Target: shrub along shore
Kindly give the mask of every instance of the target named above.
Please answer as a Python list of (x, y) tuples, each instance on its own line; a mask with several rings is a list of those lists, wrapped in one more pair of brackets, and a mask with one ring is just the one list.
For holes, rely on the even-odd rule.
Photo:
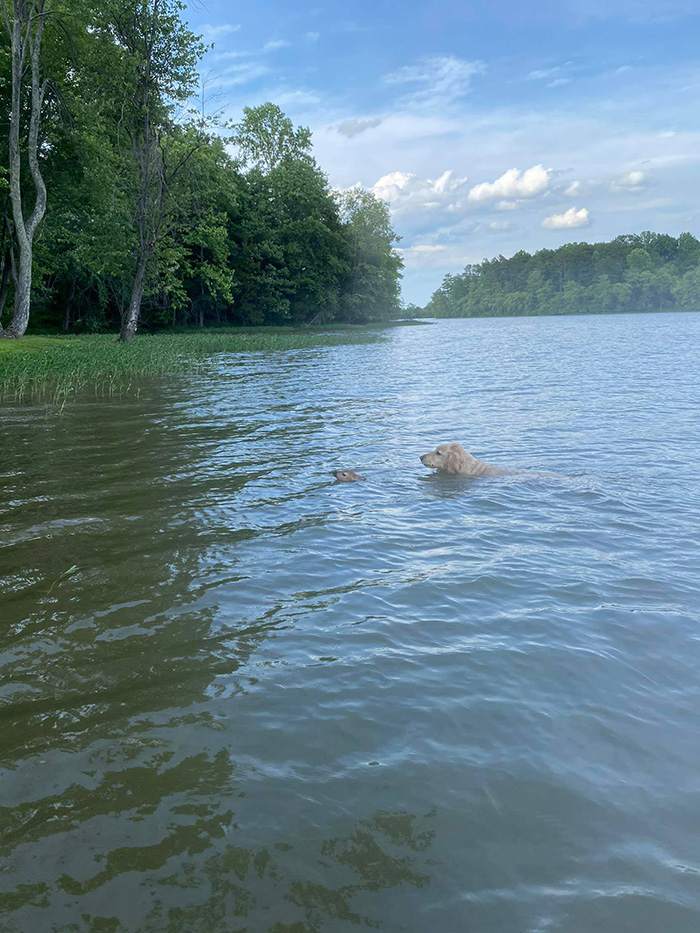
[(19, 401), (30, 398), (59, 402), (80, 389), (90, 388), (99, 394), (118, 394), (128, 391), (138, 380), (149, 377), (201, 372), (217, 364), (220, 354), (303, 349), (373, 342), (381, 338), (381, 328), (356, 326), (341, 328), (239, 328), (140, 335), (128, 346), (115, 341), (113, 335), (55, 336), (28, 336), (19, 341), (9, 340), (0, 341), (0, 401)]

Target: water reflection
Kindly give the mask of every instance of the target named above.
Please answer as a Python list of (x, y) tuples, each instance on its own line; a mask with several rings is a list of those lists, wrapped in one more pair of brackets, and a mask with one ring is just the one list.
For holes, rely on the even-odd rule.
[[(269, 846), (247, 847), (230, 842), (230, 836), (244, 834), (233, 813), (212, 803), (196, 803), (197, 791), (192, 789), (192, 778), (205, 799), (213, 789), (229, 795), (232, 769), (223, 752), (208, 761), (201, 755), (178, 768), (164, 769), (159, 777), (129, 768), (118, 782), (111, 779), (102, 800), (112, 799), (112, 809), (90, 807), (86, 798), (54, 802), (57, 808), (67, 808), (54, 832), (65, 831), (109, 812), (113, 819), (138, 824), (125, 831), (111, 827), (112, 833), (139, 836), (139, 821), (155, 820), (166, 835), (148, 845), (122, 845), (92, 856), (99, 870), (89, 875), (89, 853), (65, 855), (65, 872), (58, 877), (31, 884), (22, 884), (0, 896), (0, 910), (23, 917), (32, 930), (50, 929), (56, 933), (101, 930), (182, 933), (199, 930), (222, 931), (231, 929), (232, 918), (244, 918), (249, 929), (322, 931), (329, 920), (347, 921), (353, 925), (376, 927), (378, 918), (372, 909), (357, 908), (356, 902), (362, 894), (409, 886), (421, 889), (430, 883), (429, 860), (423, 856), (431, 844), (430, 814), (422, 818), (403, 812), (378, 812), (370, 819), (357, 821), (348, 834), (315, 842), (281, 840)], [(128, 902), (115, 909), (119, 895), (106, 893), (105, 887), (118, 886), (137, 872), (142, 880)], [(193, 802), (172, 807), (167, 825), (155, 816), (159, 802), (184, 790)], [(70, 910), (79, 898), (82, 918), (77, 923)], [(103, 914), (104, 896), (113, 904), (113, 914)], [(51, 921), (43, 924), (41, 909), (51, 909)], [(31, 834), (23, 838), (23, 845), (32, 842)], [(137, 926), (128, 918), (139, 915)]]

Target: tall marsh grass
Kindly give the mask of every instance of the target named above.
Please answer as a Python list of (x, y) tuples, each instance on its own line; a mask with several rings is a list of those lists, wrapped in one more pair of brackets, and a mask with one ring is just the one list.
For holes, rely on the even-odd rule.
[(58, 336), (44, 337), (32, 336), (17, 340), (0, 340), (0, 401), (20, 401), (27, 398), (41, 398), (59, 402), (78, 390), (89, 387), (101, 394), (117, 394), (127, 391), (141, 378), (203, 371), (215, 364), (217, 356), (223, 353), (288, 350), (365, 343), (379, 339), (379, 333), (371, 330), (312, 331), (287, 328), (252, 328), (174, 334), (140, 335), (130, 344), (115, 343), (113, 336), (99, 335), (68, 337)]

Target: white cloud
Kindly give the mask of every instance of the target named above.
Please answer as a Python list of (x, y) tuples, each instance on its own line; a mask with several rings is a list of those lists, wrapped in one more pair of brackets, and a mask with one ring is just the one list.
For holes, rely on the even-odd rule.
[(394, 214), (403, 214), (439, 210), (450, 212), (457, 212), (464, 206), (466, 178), (453, 178), (452, 172), (448, 170), (436, 179), (421, 179), (408, 172), (393, 172), (381, 177), (372, 187), (374, 194), (388, 202)]
[(412, 96), (414, 104), (425, 104), (437, 102), (445, 103), (458, 99), (468, 93), (473, 76), (485, 72), (485, 65), (479, 61), (468, 61), (452, 56), (436, 56), (425, 57), (418, 64), (404, 67), (384, 78), (386, 83), (395, 85), (400, 84), (415, 85), (417, 89)]
[(646, 173), (641, 170), (634, 170), (613, 181), (610, 188), (614, 191), (631, 192), (639, 192), (644, 190), (649, 186), (650, 181)]
[(534, 70), (528, 73), (527, 78), (530, 80), (542, 80), (556, 75), (562, 71), (560, 65), (546, 69), (540, 69)]
[(599, 183), (591, 179), (583, 181), (577, 180), (572, 181), (564, 190), (563, 194), (567, 197), (575, 198), (587, 195), (595, 188), (598, 187)]
[(664, 209), (673, 206), (677, 208), (680, 202), (671, 198), (656, 198), (648, 201), (641, 202), (637, 201), (629, 202), (623, 205), (619, 204), (603, 206), (599, 208), (602, 212), (616, 216), (626, 212), (636, 212), (641, 214), (646, 211)]
[(672, 138), (676, 136), (676, 132), (671, 130), (667, 131), (663, 131), (658, 133), (659, 138)]
[(310, 31), (306, 33), (305, 38), (310, 42), (317, 42), (320, 37), (320, 33), (315, 31)]
[(492, 183), (481, 183), (472, 188), (469, 193), (469, 201), (482, 201), (494, 198), (531, 197), (541, 193), (547, 189), (549, 181), (550, 170), (544, 168), (541, 164), (532, 167), (523, 173), (514, 168), (507, 171)]
[(405, 188), (408, 184), (415, 176), (411, 173), (396, 171), (381, 177), (374, 185), (372, 189), (377, 196), (389, 201), (399, 196), (401, 190)]
[[(695, 194), (700, 176), (700, 132), (693, 123), (688, 94), (681, 90), (695, 79), (700, 87), (700, 70), (685, 64), (661, 69), (651, 74), (643, 67), (615, 77), (597, 71), (598, 78), (587, 83), (587, 93), (565, 109), (558, 99), (567, 88), (530, 96), (526, 103), (511, 99), (512, 89), (495, 82), (482, 102), (475, 86), (485, 83), (476, 75), (472, 80), (473, 94), (443, 107), (414, 107), (412, 101), (398, 96), (415, 88), (407, 84), (384, 84), (370, 108), (364, 109), (365, 98), (335, 98), (327, 88), (318, 93), (326, 103), (309, 119), (314, 133), (314, 150), (320, 164), (329, 170), (332, 185), (343, 188), (357, 180), (367, 187), (397, 168), (412, 178), (394, 198), (395, 227), (404, 238), (401, 245), (446, 243), (449, 250), (410, 254), (414, 262), (452, 262), (451, 269), (499, 251), (543, 248), (556, 239), (591, 239), (592, 226), (558, 230), (540, 226), (543, 218), (586, 206), (596, 238), (603, 241), (634, 230), (659, 229), (674, 233), (694, 227), (700, 216)], [(531, 198), (509, 193), (478, 201), (468, 199), (469, 189), (481, 182), (492, 182), (515, 164), (523, 171), (541, 163), (552, 170), (545, 191)], [(424, 300), (439, 283), (438, 266), (409, 267), (404, 284), (406, 298)], [(448, 201), (427, 187), (425, 179), (438, 179), (446, 168), (452, 168), (454, 178), (470, 175), (466, 185)], [(643, 193), (611, 192), (611, 182), (634, 170), (645, 171), (654, 184)], [(382, 124), (349, 140), (337, 128), (344, 120), (381, 118)], [(528, 68), (520, 68), (521, 85), (545, 89), (546, 79), (524, 82)], [(516, 221), (509, 232), (491, 230), (489, 221)], [(560, 64), (563, 75), (578, 76), (562, 61), (534, 63), (534, 68)], [(676, 130), (675, 137), (659, 137), (659, 131)], [(669, 199), (652, 201), (652, 193)], [(418, 195), (423, 184), (426, 188), (422, 201)], [(577, 180), (577, 188), (564, 193)]]
[(590, 223), (589, 211), (585, 208), (578, 210), (572, 207), (564, 213), (547, 217), (541, 222), (541, 226), (548, 229), (562, 229), (586, 226)]
[(283, 88), (277, 91), (270, 91), (268, 96), (270, 100), (282, 107), (287, 106), (312, 106), (320, 103), (320, 98), (315, 92), (301, 89), (293, 90)]
[(489, 223), (489, 228), (496, 231), (505, 231), (511, 229), (512, 225), (509, 221), (496, 221)]
[(464, 246), (449, 247), (442, 245), (419, 244), (400, 250), (406, 268), (414, 270), (421, 269), (448, 269), (452, 268), (459, 269), (465, 264)]
[(270, 69), (264, 65), (254, 62), (250, 62), (237, 65), (231, 66), (222, 73), (217, 85), (222, 88), (242, 85), (250, 82), (269, 73)]
[(381, 118), (364, 119), (353, 119), (343, 120), (337, 127), (338, 133), (349, 138), (353, 138), (371, 129), (378, 127), (382, 122)]
[(228, 23), (220, 24), (212, 24), (207, 23), (195, 28), (200, 31), (206, 41), (210, 42), (220, 38), (223, 36), (238, 32), (241, 28), (240, 24), (232, 24)]
[(263, 51), (274, 51), (289, 47), (290, 47), (291, 43), (289, 41), (282, 39), (268, 41), (263, 47)]
[(551, 82), (549, 82), (547, 86), (553, 88), (566, 85), (571, 83), (572, 79), (567, 77), (561, 77), (556, 79)]
[(217, 63), (242, 58), (250, 58), (252, 54), (248, 51), (232, 50), (225, 51), (217, 51), (212, 54), (212, 60)]

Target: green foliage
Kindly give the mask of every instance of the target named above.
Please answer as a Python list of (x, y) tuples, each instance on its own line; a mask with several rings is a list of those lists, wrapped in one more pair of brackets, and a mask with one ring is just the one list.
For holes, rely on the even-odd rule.
[[(138, 255), (149, 254), (140, 319), (142, 328), (153, 330), (175, 325), (373, 322), (400, 316), (399, 287), (401, 264), (386, 205), (366, 191), (337, 196), (312, 156), (310, 130), (295, 126), (274, 103), (244, 109), (242, 120), (227, 133), (188, 111), (197, 82), (196, 66), (205, 46), (184, 24), (182, 0), (52, 0), (56, 15), (49, 18), (44, 40), (42, 70), (52, 82), (42, 115), (40, 159), (48, 191), (48, 211), (35, 239), (31, 329), (90, 334), (118, 330), (129, 307)], [(0, 135), (0, 271), (10, 268), (13, 233), (7, 202), (7, 136)], [(0, 125), (7, 126), (9, 110), (8, 39), (0, 27)], [(12, 282), (3, 307), (6, 324), (12, 307)], [(231, 140), (238, 146), (239, 159), (228, 153)]]
[(268, 102), (253, 108), (243, 107), (243, 121), (234, 125), (232, 141), (236, 144), (244, 162), (264, 172), (270, 172), (285, 161), (311, 161), (311, 134), (308, 128), (300, 127), (295, 129), (292, 123), (277, 105)]
[(532, 255), (522, 251), (509, 259), (500, 256), (477, 265), (469, 265), (460, 275), (447, 275), (425, 309), (427, 316), (444, 317), (599, 313), (653, 311), (675, 308), (694, 310), (700, 308), (700, 241), (689, 233), (683, 233), (677, 239), (668, 235), (645, 232), (638, 235), (623, 235), (608, 243), (569, 243), (556, 250), (542, 250)]
[(397, 317), (401, 312), (399, 284), (403, 262), (399, 253), (392, 246), (399, 239), (392, 227), (389, 211), (385, 202), (375, 197), (372, 192), (356, 187), (342, 193), (339, 197), (340, 213), (345, 225), (349, 249), (349, 273), (340, 300), (340, 319), (349, 322), (360, 323), (385, 320)]
[(100, 38), (117, 53), (116, 58), (119, 62), (117, 93), (130, 104), (130, 117), (138, 119), (144, 116), (151, 96), (158, 98), (164, 108), (187, 102), (198, 85), (197, 65), (206, 48), (200, 38), (188, 29), (181, 17), (186, 8), (182, 0), (102, 0), (94, 25)]

